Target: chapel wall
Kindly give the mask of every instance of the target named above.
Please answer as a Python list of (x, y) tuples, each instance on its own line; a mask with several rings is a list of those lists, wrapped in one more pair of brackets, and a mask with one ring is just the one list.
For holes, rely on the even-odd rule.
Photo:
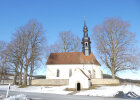
[(90, 81), (78, 68), (73, 75), (74, 76), (70, 77), (69, 82), (69, 88), (73, 89), (71, 88), (77, 88), (77, 83), (80, 83), (80, 87), (81, 89), (85, 89), (89, 88), (90, 84)]
[(93, 86), (94, 85), (115, 85), (120, 84), (120, 81), (117, 79), (93, 79), (91, 81)]
[[(95, 78), (102, 78), (102, 74), (100, 70), (100, 66), (91, 64), (61, 64), (63, 65), (60, 64), (58, 65), (47, 65), (46, 79), (69, 79), (70, 78), (69, 73), (70, 68), (72, 71), (72, 75), (77, 67), (78, 68), (79, 68), (83, 70), (86, 69), (86, 70), (90, 70), (92, 75), (93, 75), (93, 70), (95, 70), (94, 77)], [(57, 76), (57, 69), (59, 69), (60, 74), (58, 78)]]
[(68, 85), (69, 84), (69, 80), (67, 79), (34, 79), (36, 80), (32, 80), (32, 85), (38, 85), (41, 86), (39, 85), (44, 86), (57, 86)]

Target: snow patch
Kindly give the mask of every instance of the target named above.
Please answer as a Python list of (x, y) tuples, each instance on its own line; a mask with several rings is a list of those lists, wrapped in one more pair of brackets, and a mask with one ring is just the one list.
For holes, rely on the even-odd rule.
[(90, 90), (83, 91), (79, 91), (81, 92), (74, 94), (77, 95), (81, 95), (90, 96), (94, 96), (109, 97), (113, 97), (119, 92), (117, 91), (122, 91), (126, 94), (129, 92), (134, 92), (139, 95), (140, 95), (140, 87), (139, 87), (135, 85), (127, 84), (128, 85), (114, 86), (103, 86), (99, 88)]
[(30, 100), (28, 99), (27, 98), (24, 94), (19, 94), (21, 95), (11, 96), (9, 97), (2, 100)]
[[(22, 92), (26, 92), (41, 93), (48, 93), (61, 94), (65, 94), (65, 95), (70, 93), (73, 91), (65, 91), (66, 88), (68, 88), (68, 86), (29, 86), (25, 88), (17, 88), (19, 87), (15, 85), (10, 87), (10, 91), (8, 92), (15, 91)], [(2, 85), (0, 85), (0, 90), (7, 90), (8, 86)]]
[[(133, 92), (140, 96), (140, 87), (133, 84), (125, 84), (127, 85), (113, 86), (102, 86), (96, 89), (87, 90), (81, 91), (75, 94), (76, 95), (94, 96), (109, 97), (113, 97), (117, 94), (118, 94), (119, 91), (123, 91), (124, 94), (127, 94), (129, 92)], [(17, 91), (20, 93), (21, 92), (26, 92), (41, 93), (47, 93), (60, 94), (64, 94), (66, 95), (72, 92), (73, 91), (65, 91), (66, 88), (68, 88), (68, 86), (29, 86), (25, 88), (18, 88), (18, 86), (14, 86), (16, 85), (10, 87), (10, 91), (8, 92)], [(7, 90), (8, 86), (2, 85), (0, 85), (0, 90)]]

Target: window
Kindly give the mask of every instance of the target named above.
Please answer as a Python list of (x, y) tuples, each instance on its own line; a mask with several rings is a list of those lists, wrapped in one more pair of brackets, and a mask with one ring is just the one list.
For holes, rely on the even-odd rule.
[(88, 71), (91, 75), (91, 71), (89, 70)]
[(59, 77), (60, 72), (58, 68), (57, 71), (57, 77)]
[(85, 42), (85, 46), (88, 46), (88, 42)]
[(72, 75), (72, 69), (70, 69), (69, 72), (69, 77), (73, 76)]

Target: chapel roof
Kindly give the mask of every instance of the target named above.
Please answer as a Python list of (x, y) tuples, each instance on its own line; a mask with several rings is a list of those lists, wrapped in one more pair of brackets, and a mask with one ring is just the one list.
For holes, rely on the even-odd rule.
[(92, 52), (89, 56), (85, 56), (82, 52), (66, 52), (64, 53), (51, 53), (48, 59), (47, 64), (93, 64), (100, 65), (100, 63), (98, 62)]

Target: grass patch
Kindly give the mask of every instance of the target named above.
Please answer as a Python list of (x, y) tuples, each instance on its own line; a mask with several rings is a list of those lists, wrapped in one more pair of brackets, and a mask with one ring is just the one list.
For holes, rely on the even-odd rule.
[(140, 87), (140, 84), (137, 84), (135, 85)]
[(88, 88), (91, 89), (96, 89), (102, 86), (98, 85), (92, 85)]
[(49, 85), (41, 84), (34, 84), (30, 86), (65, 86), (63, 85), (55, 85), (49, 84), (51, 85), (47, 84)]
[(91, 89), (96, 89), (103, 86), (121, 86), (123, 84), (109, 84), (97, 85), (93, 85), (93, 84), (88, 88)]
[(29, 86), (26, 85), (23, 85), (19, 86), (19, 88), (25, 88)]
[(102, 84), (104, 85), (100, 85), (103, 86), (120, 86), (124, 84)]
[(65, 91), (74, 91), (75, 93), (76, 89), (74, 88), (66, 88)]

